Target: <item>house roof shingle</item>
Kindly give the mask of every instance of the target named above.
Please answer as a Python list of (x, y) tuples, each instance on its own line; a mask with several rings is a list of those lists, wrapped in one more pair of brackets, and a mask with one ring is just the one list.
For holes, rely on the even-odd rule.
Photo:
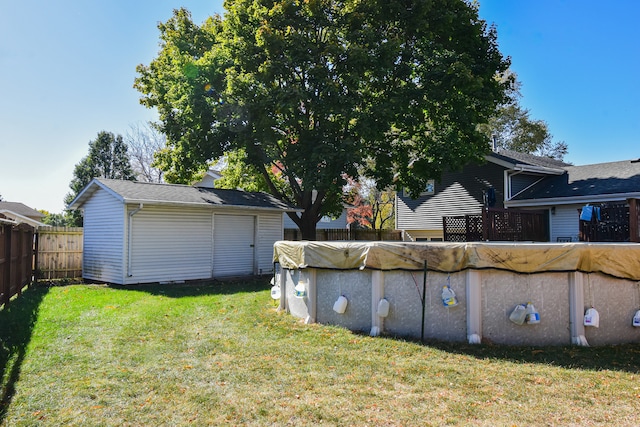
[(524, 200), (553, 198), (582, 197), (608, 195), (619, 195), (640, 194), (640, 161), (633, 160), (578, 166), (565, 166), (566, 174), (547, 178), (535, 186), (515, 196), (512, 200)]
[(548, 157), (540, 156), (524, 153), (520, 153), (512, 150), (500, 149), (500, 151), (491, 153), (488, 155), (513, 164), (523, 164), (540, 167), (556, 169), (562, 169), (571, 165), (562, 161)]
[(102, 187), (126, 203), (171, 204), (197, 205), (212, 207), (220, 206), (278, 210), (285, 211), (293, 211), (298, 209), (266, 193), (235, 190), (200, 188), (186, 185), (154, 183), (96, 178), (82, 191), (69, 206), (73, 208), (80, 208), (98, 188)]
[(0, 210), (5, 210), (10, 211), (25, 217), (36, 219), (41, 219), (45, 217), (45, 215), (38, 211), (27, 206), (22, 203), (18, 202), (12, 202), (0, 201)]

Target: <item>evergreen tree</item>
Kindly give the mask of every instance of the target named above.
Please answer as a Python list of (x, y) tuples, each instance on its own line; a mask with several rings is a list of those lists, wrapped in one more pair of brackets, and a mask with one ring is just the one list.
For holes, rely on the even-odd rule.
[[(74, 176), (70, 183), (71, 192), (66, 195), (64, 201), (66, 205), (72, 202), (86, 185), (95, 177), (103, 178), (127, 180), (136, 180), (131, 166), (126, 144), (125, 144), (121, 135), (116, 136), (112, 133), (104, 131), (99, 132), (95, 140), (89, 142), (89, 153), (74, 168)], [(69, 211), (70, 220), (68, 222), (70, 226), (82, 226), (82, 216), (80, 212), (76, 211)]]

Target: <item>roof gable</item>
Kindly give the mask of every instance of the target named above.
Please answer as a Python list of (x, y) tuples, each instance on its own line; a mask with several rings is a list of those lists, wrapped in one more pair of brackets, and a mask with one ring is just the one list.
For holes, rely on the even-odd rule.
[(69, 206), (74, 209), (80, 208), (98, 188), (102, 188), (124, 203), (135, 203), (183, 205), (210, 207), (232, 207), (288, 211), (297, 211), (295, 207), (285, 203), (266, 193), (208, 188), (199, 188), (185, 185), (152, 183), (144, 182), (96, 178), (82, 191)]

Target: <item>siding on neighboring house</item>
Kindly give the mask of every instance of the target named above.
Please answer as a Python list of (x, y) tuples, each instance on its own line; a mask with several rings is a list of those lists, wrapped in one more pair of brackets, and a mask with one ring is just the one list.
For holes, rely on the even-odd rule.
[(483, 204), (483, 192), (492, 186), (496, 193), (496, 202), (495, 207), (502, 208), (504, 197), (504, 167), (489, 162), (482, 165), (469, 165), (459, 172), (451, 172), (443, 174), (441, 182), (435, 182), (434, 194), (422, 196), (414, 200), (400, 191), (397, 198), (396, 229), (406, 230), (411, 234), (411, 230), (434, 231), (442, 232), (442, 217), (455, 215), (476, 214), (481, 212)]
[(91, 211), (91, 215), (85, 215), (84, 221), (83, 252), (83, 275), (85, 279), (115, 283), (122, 283), (125, 273), (124, 269), (125, 253), (125, 216), (124, 205), (116, 201), (113, 196), (100, 188), (85, 205), (85, 212)]
[(269, 272), (273, 272), (273, 246), (276, 241), (283, 240), (284, 236), (283, 231), (283, 219), (282, 214), (276, 213), (265, 214), (258, 216), (258, 234), (260, 237), (257, 249), (257, 254), (258, 274), (264, 274)]
[(579, 217), (578, 210), (584, 205), (576, 204), (570, 205), (560, 205), (555, 207), (555, 214), (550, 215), (550, 242), (556, 242), (559, 237), (571, 237), (572, 241), (576, 242), (579, 241)]
[[(319, 229), (347, 229), (347, 209), (344, 209), (341, 214), (338, 218), (332, 219), (328, 217), (324, 217), (317, 223), (316, 228)], [(283, 214), (284, 224), (284, 229), (298, 229), (298, 226), (291, 219), (287, 213)]]
[[(192, 280), (210, 278), (213, 267), (211, 255), (212, 249), (212, 214), (211, 210), (183, 207), (171, 207), (145, 206), (131, 217), (129, 224), (132, 228), (131, 257), (131, 263), (126, 280), (127, 284)], [(138, 205), (129, 205), (128, 213), (134, 212)]]

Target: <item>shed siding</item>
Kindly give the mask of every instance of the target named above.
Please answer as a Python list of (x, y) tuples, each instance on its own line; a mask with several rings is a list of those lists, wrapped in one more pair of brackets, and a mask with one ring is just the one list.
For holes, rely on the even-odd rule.
[(483, 191), (493, 186), (496, 192), (496, 203), (495, 207), (502, 208), (504, 199), (504, 167), (491, 163), (487, 163), (483, 165), (469, 165), (459, 172), (450, 172), (443, 174), (441, 181), (435, 183), (434, 194), (412, 199), (402, 192), (398, 192), (397, 209), (397, 229), (408, 230), (442, 230), (442, 216), (473, 214), (480, 213), (483, 205)]
[(556, 242), (558, 237), (571, 237), (574, 242), (579, 241), (579, 218), (578, 209), (580, 209), (582, 205), (576, 204), (571, 205), (557, 206), (556, 209), (555, 214), (551, 215), (550, 214), (551, 242)]
[(125, 215), (123, 203), (103, 189), (99, 189), (87, 202), (84, 206), (83, 260), (83, 278), (90, 280), (101, 281), (112, 283), (121, 283), (125, 274), (123, 265), (125, 240), (124, 231), (125, 227), (124, 222)]
[(258, 228), (257, 257), (258, 271), (260, 274), (273, 273), (273, 247), (275, 242), (279, 240), (283, 240), (283, 216), (278, 213), (268, 214), (264, 213), (258, 217)]
[[(211, 277), (212, 267), (212, 212), (207, 209), (146, 206), (136, 213), (129, 224), (132, 228), (131, 257), (131, 268), (126, 272), (132, 276), (126, 279), (128, 284), (206, 279)], [(137, 204), (129, 207), (129, 213), (137, 208)]]

